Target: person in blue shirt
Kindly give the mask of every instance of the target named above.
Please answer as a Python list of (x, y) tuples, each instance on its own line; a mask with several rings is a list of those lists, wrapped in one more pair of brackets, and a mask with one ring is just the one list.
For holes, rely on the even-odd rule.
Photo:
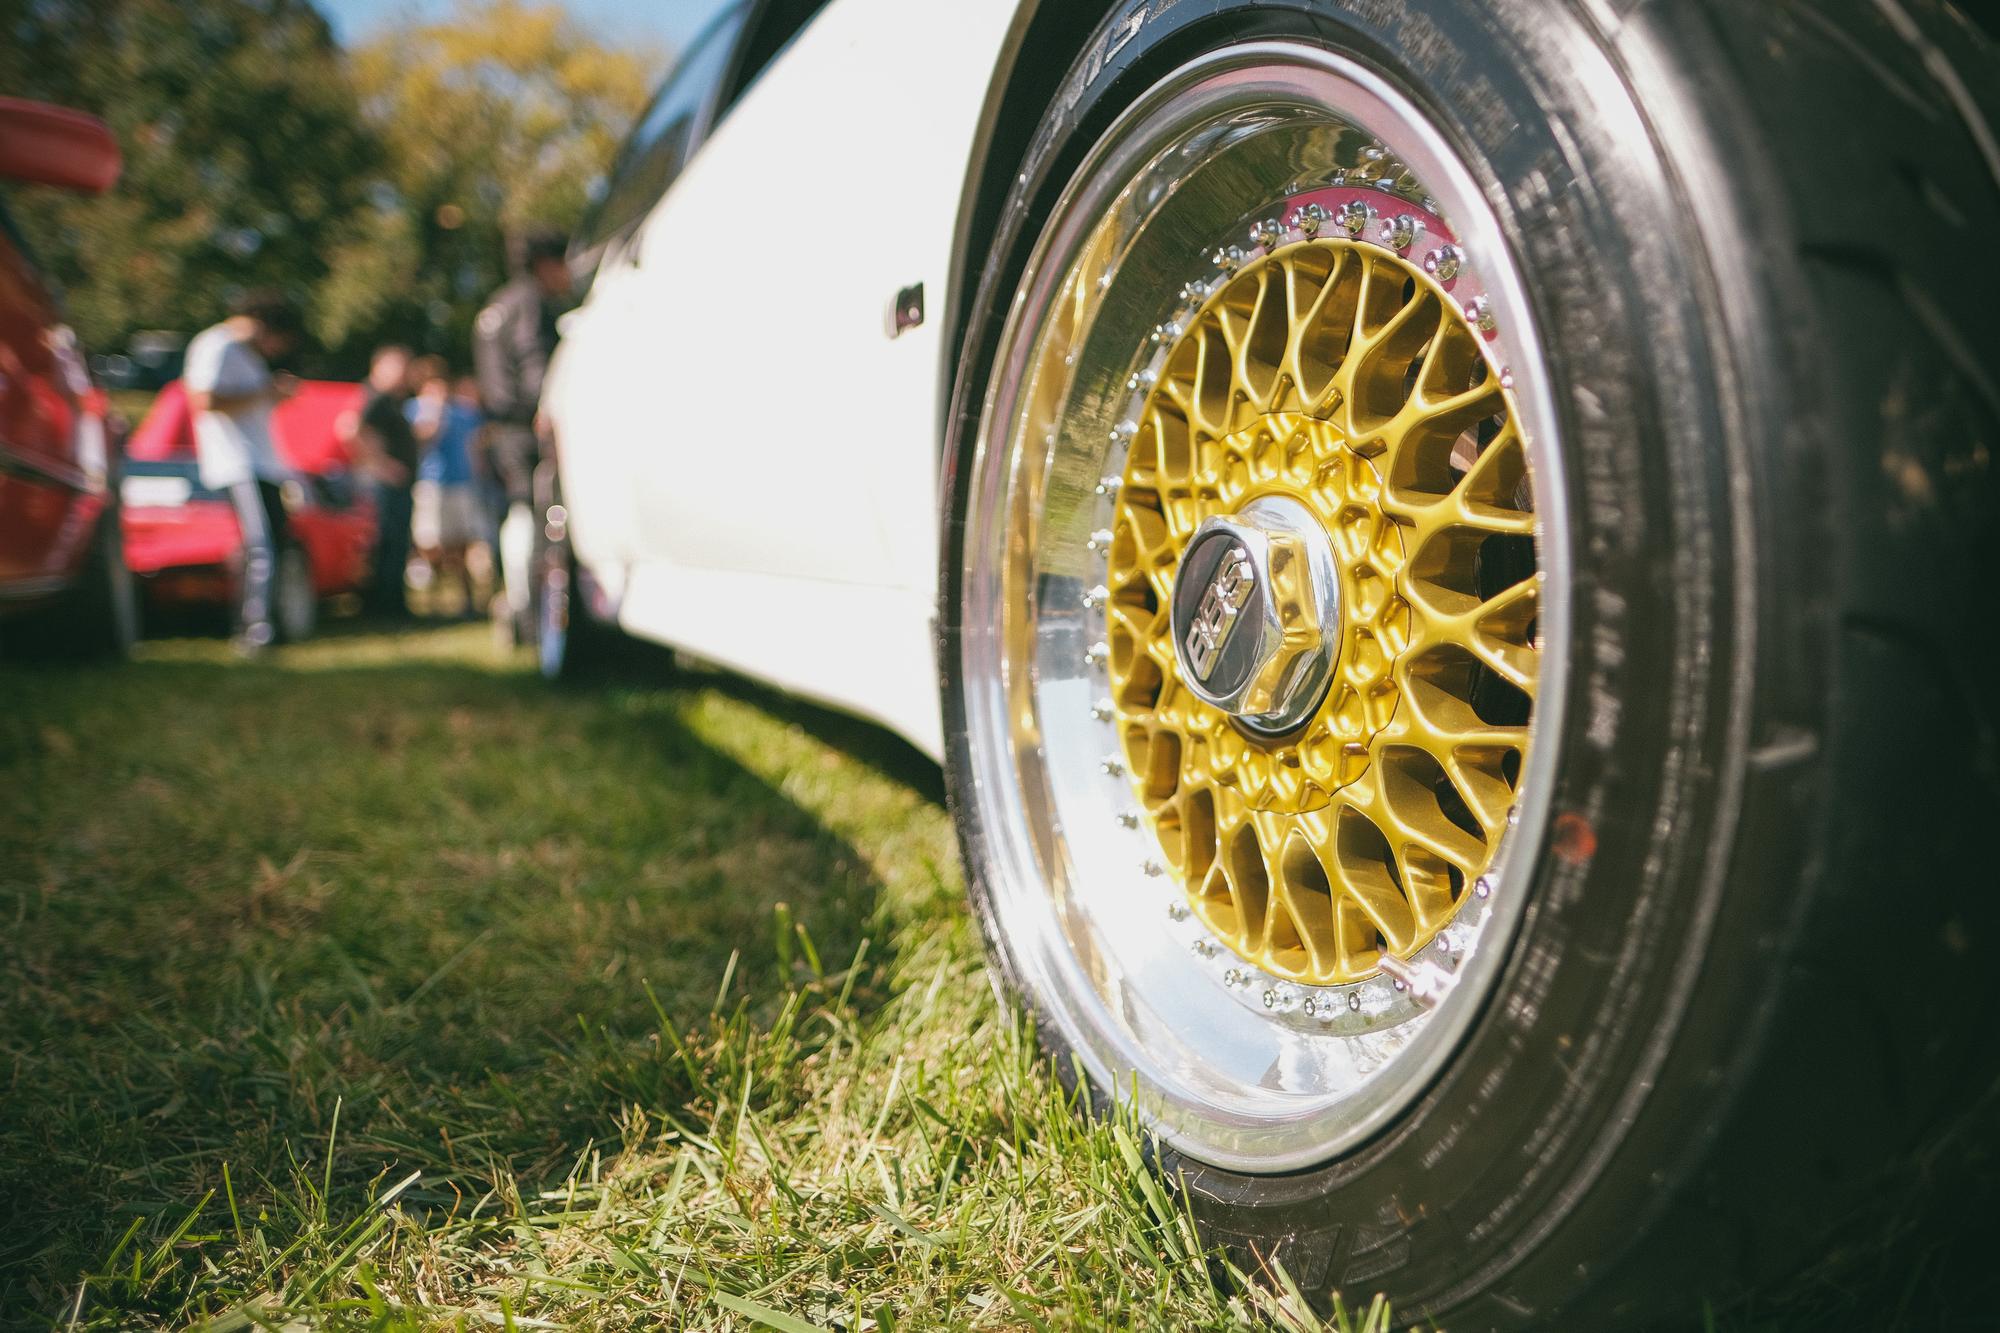
[(467, 559), (468, 547), (482, 538), (484, 525), (474, 483), (473, 452), (484, 421), (479, 412), (454, 396), (449, 376), (442, 358), (425, 358), (414, 377), (419, 387), (406, 410), (420, 449), (412, 500), (411, 542), (431, 572), (430, 584), (435, 590), (451, 579), (462, 589), (462, 614), (470, 618), (481, 613)]

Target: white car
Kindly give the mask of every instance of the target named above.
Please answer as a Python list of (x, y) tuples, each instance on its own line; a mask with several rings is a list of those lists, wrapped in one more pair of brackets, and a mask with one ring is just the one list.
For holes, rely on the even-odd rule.
[(998, 983), (1034, 1013), (1059, 1071), (1138, 1114), (1213, 1240), (1253, 1267), (1277, 1259), (1312, 1294), (1388, 1292), (1398, 1313), (1472, 1327), (1656, 1327), (1795, 1279), (1902, 1280), (1878, 1222), (1947, 1229), (1992, 1174), (1969, 1156), (1991, 1123), (2000, 913), (1995, 866), (1996, 500), (2000, 61), (1990, 30), (1940, 0), (1178, 0), (775, 0), (730, 8), (687, 53), (634, 133), (585, 247), (595, 277), (560, 346), (544, 404), (558, 450), (566, 540), (548, 562), (544, 655), (562, 670), (600, 621), (880, 721), (941, 760)]

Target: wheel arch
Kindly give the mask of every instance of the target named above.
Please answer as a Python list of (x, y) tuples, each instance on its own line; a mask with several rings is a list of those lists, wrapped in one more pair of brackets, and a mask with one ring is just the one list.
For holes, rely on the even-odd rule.
[(981, 271), (992, 259), (992, 247), (1000, 228), (1002, 208), (1017, 164), (1023, 160), (1043, 112), (1065, 81), (1079, 50), (1115, 5), (1112, 0), (1019, 0), (990, 76), (988, 92), (971, 142), (950, 251), (940, 342), (937, 448), (949, 447), (955, 385)]

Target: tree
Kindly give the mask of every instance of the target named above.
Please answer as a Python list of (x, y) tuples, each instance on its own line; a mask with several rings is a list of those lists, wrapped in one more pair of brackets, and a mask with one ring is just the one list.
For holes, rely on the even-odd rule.
[(9, 205), (38, 255), (66, 289), (70, 320), (93, 347), (119, 347), (136, 328), (194, 329), (220, 316), (231, 293), (248, 285), (273, 285), (308, 298), (327, 277), (330, 258), (366, 223), (368, 182), (381, 170), (381, 149), (362, 117), (339, 50), (323, 17), (307, 0), (31, 0), (0, 8), (0, 89), (91, 111), (108, 120), (125, 153), (125, 173), (110, 196), (87, 201), (34, 190), (14, 191)]
[(472, 320), (486, 296), (506, 278), (506, 238), (535, 223), (568, 229), (580, 222), (617, 148), (665, 63), (661, 52), (610, 48), (583, 31), (556, 5), (507, 0), (465, 0), (450, 19), (389, 29), (352, 53), (352, 69), (365, 119), (384, 150), (384, 171), (372, 190), (373, 204), (333, 257), (333, 272), (322, 293), (326, 334), (333, 340), (389, 336), (462, 357), (469, 344)]

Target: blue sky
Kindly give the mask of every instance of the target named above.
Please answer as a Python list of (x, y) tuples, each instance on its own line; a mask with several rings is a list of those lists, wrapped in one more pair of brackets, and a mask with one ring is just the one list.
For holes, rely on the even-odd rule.
[[(562, 7), (572, 12), (583, 25), (609, 39), (645, 39), (669, 49), (678, 49), (703, 26), (709, 16), (719, 8), (723, 0), (562, 0)], [(456, 6), (456, 0), (317, 0), (343, 43), (366, 38), (385, 24), (408, 14), (431, 17), (448, 15)]]

